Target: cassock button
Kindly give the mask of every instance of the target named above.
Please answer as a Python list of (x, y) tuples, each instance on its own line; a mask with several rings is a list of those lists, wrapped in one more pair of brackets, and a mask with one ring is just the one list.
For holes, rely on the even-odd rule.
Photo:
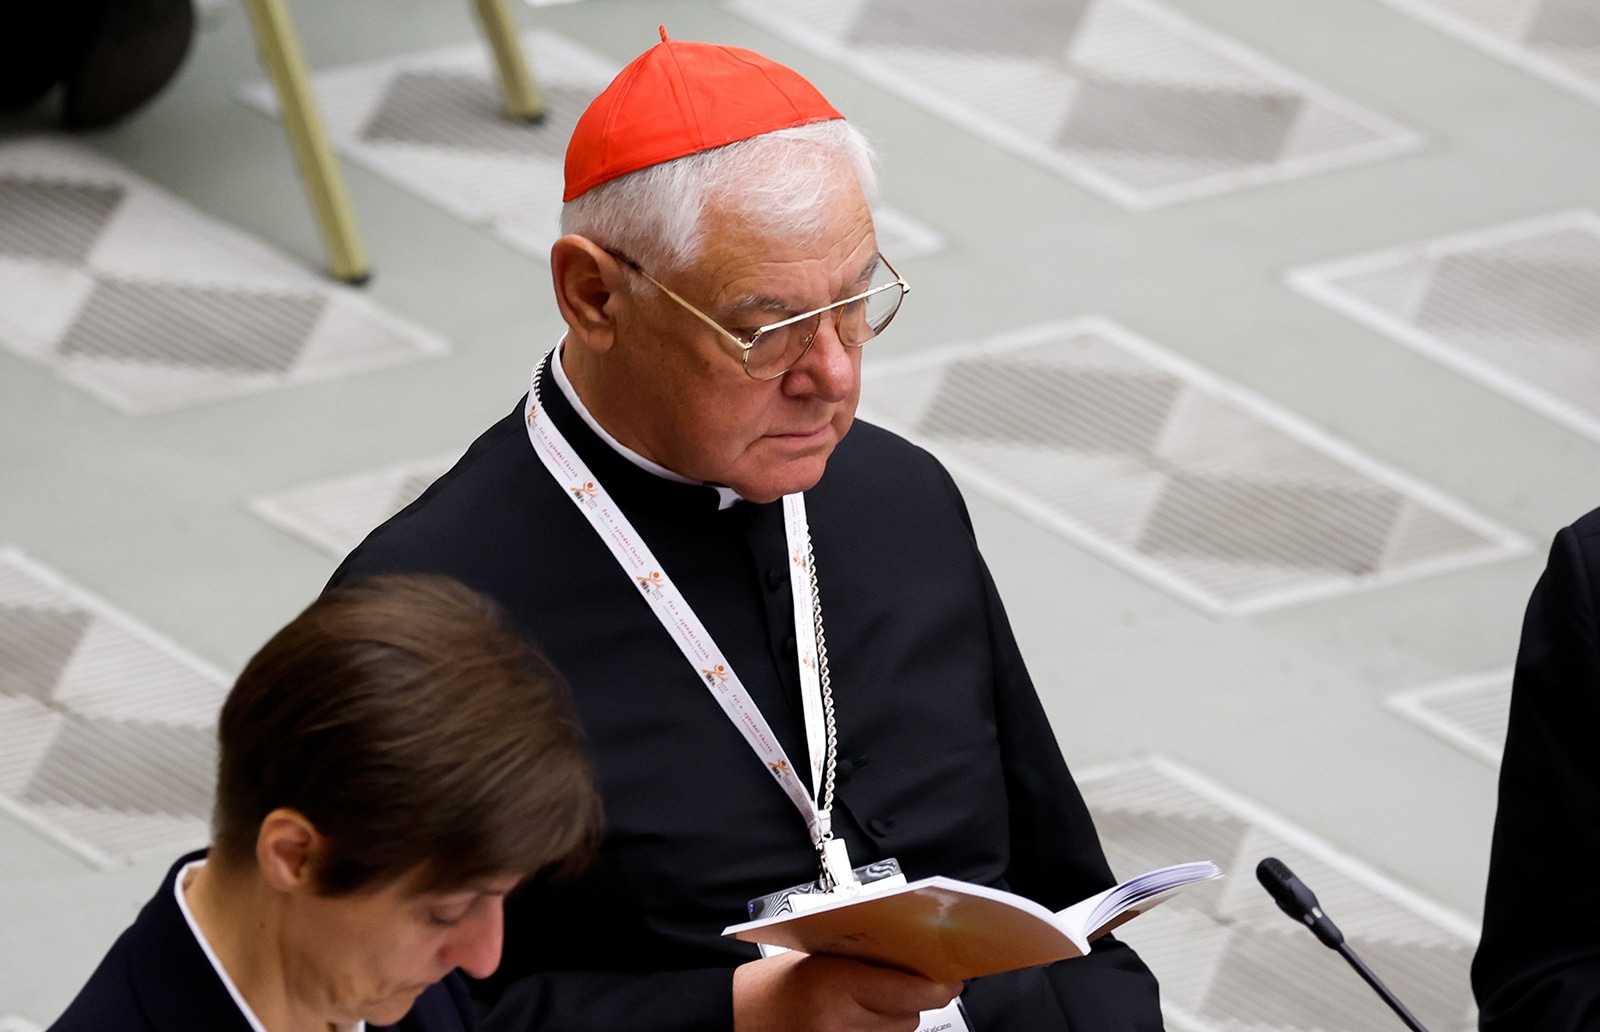
[[(850, 776), (867, 764), (867, 757), (838, 757), (837, 776), (839, 784), (850, 780)], [(890, 821), (890, 827), (894, 827), (894, 822)]]
[(867, 821), (867, 830), (876, 837), (881, 838), (886, 836), (895, 825), (895, 820), (892, 818), (873, 818)]
[(796, 660), (798, 656), (797, 649), (797, 642), (794, 636), (790, 634), (784, 641), (782, 646), (785, 654), (791, 661)]
[(766, 583), (769, 590), (775, 592), (779, 591), (784, 584), (788, 580), (786, 571), (782, 569), (769, 569), (766, 573)]

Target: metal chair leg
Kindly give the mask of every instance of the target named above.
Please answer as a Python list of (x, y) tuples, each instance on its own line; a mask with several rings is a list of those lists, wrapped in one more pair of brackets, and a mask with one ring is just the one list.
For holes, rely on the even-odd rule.
[(370, 277), (370, 264), (341, 171), (332, 150), (311, 86), (303, 54), (285, 0), (245, 0), (261, 60), (276, 90), (284, 127), (325, 246), (330, 275), (337, 280), (352, 284), (364, 283)]
[(505, 117), (514, 121), (537, 122), (544, 117), (544, 102), (526, 64), (516, 29), (516, 25), (507, 0), (473, 0), (474, 10), (493, 51), (503, 92)]

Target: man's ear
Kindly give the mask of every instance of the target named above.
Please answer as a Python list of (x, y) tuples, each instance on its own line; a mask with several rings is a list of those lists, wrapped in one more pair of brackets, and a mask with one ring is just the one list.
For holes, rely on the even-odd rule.
[(587, 237), (571, 234), (558, 239), (552, 247), (550, 262), (556, 301), (569, 330), (568, 339), (591, 351), (599, 353), (609, 350), (616, 340), (616, 317), (624, 270), (618, 261)]
[(328, 842), (302, 813), (290, 808), (278, 808), (267, 815), (258, 832), (256, 858), (264, 878), (273, 888), (285, 893), (306, 893), (317, 891), (316, 872)]

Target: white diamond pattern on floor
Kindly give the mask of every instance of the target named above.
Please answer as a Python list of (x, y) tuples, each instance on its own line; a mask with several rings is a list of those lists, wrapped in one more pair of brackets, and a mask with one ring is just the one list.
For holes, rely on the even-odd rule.
[(1385, 700), (1390, 708), (1488, 764), (1499, 766), (1506, 736), (1514, 671), (1508, 668), (1461, 678), (1393, 694)]
[(392, 466), (381, 470), (307, 484), (248, 500), (248, 508), (261, 519), (335, 558), (344, 558), (369, 532), (415, 500), (439, 477), (454, 465), (459, 455), (446, 455)]
[(1092, 317), (1036, 327), (976, 344), (952, 347), (901, 360), (871, 363), (864, 370), (863, 415), (928, 446), (958, 474), (1001, 502), (1193, 603), (1219, 613), (1239, 615), (1525, 553), (1527, 542), (1439, 493), (1372, 460), (1277, 407), (1222, 381), (1106, 320)]
[[(334, 144), (343, 155), (398, 183), (467, 222), (487, 227), (513, 246), (543, 260), (558, 234), (565, 148), (580, 114), (621, 68), (557, 33), (535, 31), (524, 34), (522, 42), (546, 103), (546, 118), (534, 125), (512, 123), (502, 117), (498, 87), (485, 45), (473, 43), (318, 73), (314, 84)], [(896, 258), (917, 256), (942, 248), (940, 235), (897, 212), (885, 211), (879, 219), (880, 248)], [(275, 99), (265, 82), (244, 87), (243, 98), (260, 110), (276, 112)]]
[(1390, 5), (1593, 102), (1600, 103), (1600, 5), (1591, 0), (1386, 0)]
[(142, 414), (443, 353), (440, 339), (378, 307), (353, 290), (334, 286), (260, 242), (214, 220), (86, 148), (55, 139), (22, 139), (0, 143), (0, 346), (54, 369), (61, 377), (129, 414)]
[(1276, 907), (1254, 878), (1254, 865), (1267, 856), (1278, 856), (1312, 888), (1359, 955), (1392, 987), (1425, 1025), (1437, 1032), (1465, 1032), (1476, 1027), (1468, 971), (1478, 932), (1469, 921), (1392, 882), (1275, 815), (1223, 789), (1181, 766), (1159, 758), (1090, 771), (1077, 777), (1117, 877), (1187, 860), (1213, 859), (1228, 877), (1195, 887), (1117, 930), (1159, 977), (1167, 1023), (1176, 1032), (1365, 1032), (1398, 1024), (1391, 1013), (1346, 965)]
[(1600, 440), (1600, 215), (1582, 210), (1529, 220), (1292, 271), (1288, 280), (1297, 290), (1592, 439)]
[(101, 866), (175, 852), (207, 842), (215, 756), (214, 720), (229, 686), (224, 675), (12, 548), (0, 549), (0, 807)]
[(731, 9), (978, 134), (1133, 209), (1141, 209), (1392, 156), (1418, 146), (1418, 136), (1388, 119), (1352, 103), (1150, 0), (729, 0)]

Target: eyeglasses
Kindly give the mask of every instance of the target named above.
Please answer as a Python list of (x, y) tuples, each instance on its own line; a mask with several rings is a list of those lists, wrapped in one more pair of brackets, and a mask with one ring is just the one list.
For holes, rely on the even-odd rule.
[(835, 332), (844, 346), (861, 347), (885, 329), (897, 312), (903, 298), (910, 288), (885, 258), (879, 255), (870, 288), (854, 296), (751, 330), (731, 331), (647, 273), (638, 263), (621, 253), (606, 247), (607, 253), (640, 275), (741, 350), (744, 372), (753, 379), (764, 381), (777, 378), (792, 369), (809, 351), (820, 329), (822, 317), (831, 313)]

